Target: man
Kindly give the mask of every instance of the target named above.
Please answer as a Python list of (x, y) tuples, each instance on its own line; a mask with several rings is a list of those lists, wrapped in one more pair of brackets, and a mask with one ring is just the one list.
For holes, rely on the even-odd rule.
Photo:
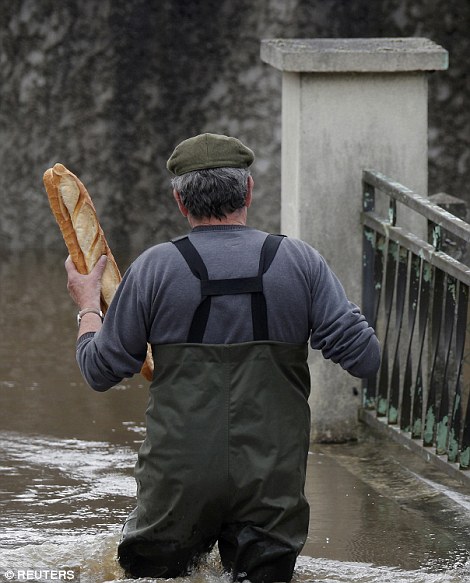
[[(378, 340), (358, 308), (349, 302), (340, 283), (316, 250), (300, 240), (266, 234), (246, 225), (254, 184), (248, 168), (255, 158), (252, 151), (235, 138), (206, 133), (179, 143), (168, 161), (176, 203), (192, 229), (188, 236), (147, 249), (128, 269), (102, 324), (98, 313), (87, 311), (80, 322), (76, 356), (85, 379), (95, 389), (102, 392), (139, 371), (145, 358), (147, 341), (153, 346), (155, 370), (147, 413), (147, 434), (136, 465), (137, 507), (126, 522), (118, 551), (120, 563), (130, 576), (175, 577), (186, 574), (217, 541), (223, 567), (232, 573), (233, 581), (270, 582), (291, 580), (296, 559), (307, 538), (309, 510), (303, 491), (310, 429), (307, 343), (357, 377), (367, 377), (377, 372), (380, 358)], [(105, 260), (101, 260), (89, 276), (79, 276), (69, 258), (66, 263), (69, 290), (80, 309), (99, 308), (99, 287)]]

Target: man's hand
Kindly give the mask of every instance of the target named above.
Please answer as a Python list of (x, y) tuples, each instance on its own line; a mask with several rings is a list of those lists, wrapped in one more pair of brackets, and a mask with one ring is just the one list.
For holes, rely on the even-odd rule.
[(95, 308), (100, 309), (100, 303), (101, 281), (104, 270), (107, 264), (107, 255), (102, 255), (89, 275), (83, 275), (78, 272), (70, 256), (66, 259), (65, 266), (68, 277), (67, 288), (72, 299), (76, 303), (80, 310), (86, 308)]

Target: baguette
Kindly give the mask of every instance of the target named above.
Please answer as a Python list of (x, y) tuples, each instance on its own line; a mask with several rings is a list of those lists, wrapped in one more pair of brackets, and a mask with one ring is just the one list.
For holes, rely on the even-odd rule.
[[(102, 254), (107, 255), (108, 261), (102, 277), (101, 288), (101, 309), (105, 314), (122, 278), (116, 262), (107, 242), (99, 222), (93, 202), (83, 183), (71, 172), (61, 164), (55, 164), (53, 168), (48, 169), (44, 174), (43, 180), (51, 209), (60, 229), (70, 256), (80, 274), (89, 274)], [(148, 380), (152, 380), (153, 374), (153, 360), (150, 346), (148, 346), (146, 359), (140, 373)]]

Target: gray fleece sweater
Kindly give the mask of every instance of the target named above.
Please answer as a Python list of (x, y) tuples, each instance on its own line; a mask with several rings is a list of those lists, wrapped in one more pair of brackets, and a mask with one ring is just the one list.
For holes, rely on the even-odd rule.
[[(83, 376), (92, 388), (102, 392), (139, 371), (145, 358), (147, 341), (157, 350), (160, 344), (185, 343), (193, 315), (201, 299), (200, 282), (192, 273), (177, 248), (169, 242), (151, 247), (133, 262), (125, 274), (99, 332), (81, 335), (77, 343), (77, 360)], [(312, 348), (321, 350), (324, 357), (340, 365), (355, 377), (369, 377), (377, 372), (380, 361), (379, 341), (357, 306), (348, 301), (341, 283), (318, 252), (303, 241), (291, 238), (284, 238), (270, 267), (262, 278), (267, 305), (270, 340), (298, 344), (310, 342)], [(261, 248), (266, 236), (264, 232), (244, 226), (213, 226), (194, 228), (188, 236), (206, 264), (210, 279), (250, 277), (257, 275)], [(228, 344), (253, 341), (250, 294), (213, 297), (204, 343), (213, 344)]]

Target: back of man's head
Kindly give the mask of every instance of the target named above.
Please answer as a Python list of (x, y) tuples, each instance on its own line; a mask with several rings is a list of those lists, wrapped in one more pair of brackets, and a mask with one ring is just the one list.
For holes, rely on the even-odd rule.
[(196, 218), (213, 217), (220, 219), (244, 206), (247, 192), (247, 182), (250, 175), (249, 167), (254, 161), (254, 153), (238, 139), (222, 135), (205, 133), (183, 141), (174, 150), (167, 163), (167, 168), (175, 175), (172, 180), (173, 188), (179, 193), (182, 202), (192, 216)]

